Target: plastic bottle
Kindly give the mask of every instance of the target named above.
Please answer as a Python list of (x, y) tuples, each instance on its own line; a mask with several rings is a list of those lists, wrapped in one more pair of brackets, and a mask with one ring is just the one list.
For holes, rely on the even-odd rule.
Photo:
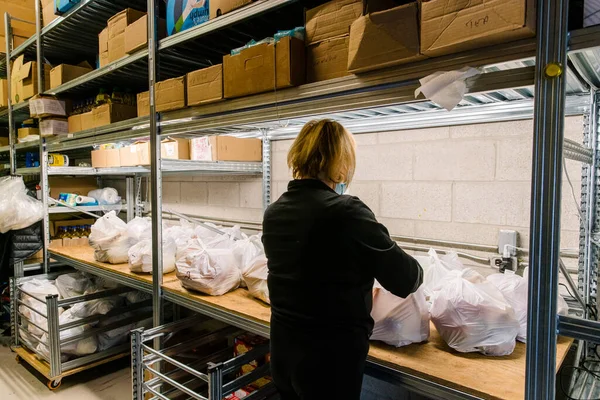
[(58, 231), (53, 239), (63, 239), (65, 236), (66, 230), (64, 226), (62, 226), (58, 228)]
[(76, 233), (75, 226), (70, 226), (68, 229), (67, 237), (73, 239), (78, 237)]

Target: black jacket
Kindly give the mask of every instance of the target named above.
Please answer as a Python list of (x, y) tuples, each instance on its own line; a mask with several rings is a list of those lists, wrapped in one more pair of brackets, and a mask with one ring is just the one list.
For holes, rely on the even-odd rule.
[(300, 332), (317, 332), (322, 335), (339, 333), (339, 329), (369, 336), (373, 327), (373, 321), (370, 315), (372, 307), (372, 290), (375, 279), (397, 296), (405, 297), (416, 290), (422, 282), (422, 269), (416, 260), (407, 254), (392, 241), (386, 228), (378, 222), (370, 209), (356, 197), (338, 194), (319, 180), (296, 180), (289, 183), (288, 191), (269, 207), (264, 216), (262, 241), (264, 245), (269, 267), (268, 284), (272, 309), (272, 323), (277, 323)]

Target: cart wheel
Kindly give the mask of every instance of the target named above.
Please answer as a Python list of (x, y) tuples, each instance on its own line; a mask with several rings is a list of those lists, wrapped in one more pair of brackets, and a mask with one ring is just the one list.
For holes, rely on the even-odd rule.
[(15, 358), (16, 362), (19, 364), (23, 363), (22, 362), (22, 358), (21, 357), (17, 355)]
[(49, 380), (47, 383), (47, 387), (51, 390), (55, 390), (59, 388), (61, 385), (61, 380)]

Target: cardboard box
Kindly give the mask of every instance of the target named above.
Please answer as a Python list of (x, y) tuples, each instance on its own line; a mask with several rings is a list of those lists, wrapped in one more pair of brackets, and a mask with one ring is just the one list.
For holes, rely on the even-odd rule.
[[(24, 101), (38, 94), (37, 73), (37, 63), (32, 61), (30, 62), (24, 63), (24, 56), (20, 55), (13, 63), (13, 67), (11, 73), (11, 92), (13, 104), (16, 104)], [(49, 90), (49, 85), (50, 65), (44, 65), (45, 75), (45, 90)]]
[(73, 115), (69, 117), (68, 118), (68, 129), (69, 133), (79, 132), (79, 131), (83, 130), (82, 127), (82, 115), (80, 114), (76, 114), (78, 115)]
[(9, 138), (7, 137), (0, 137), (0, 147), (8, 146), (10, 143)]
[(109, 55), (108, 51), (99, 54), (99, 67), (101, 68), (109, 64), (110, 64), (109, 59)]
[(67, 134), (69, 133), (68, 127), (68, 123), (66, 119), (56, 119), (53, 118), (49, 119), (44, 119), (40, 121), (39, 126), (40, 135), (43, 137), (54, 136), (56, 135)]
[(129, 166), (150, 165), (150, 146), (149, 142), (138, 142), (120, 149), (119, 148), (121, 167)]
[(251, 3), (256, 0), (210, 0), (210, 20), (220, 16)]
[[(146, 14), (144, 16), (127, 26), (125, 30), (125, 52), (128, 54), (132, 54), (142, 49), (147, 47), (147, 26), (148, 18)], [(166, 21), (159, 18), (157, 31), (159, 40), (166, 36)]]
[[(9, 13), (13, 19), (11, 22), (11, 27), (13, 30), (13, 34), (28, 38), (32, 36), (36, 33), (35, 22), (35, 0), (0, 0), (0, 15), (2, 16), (0, 19), (0, 34), (4, 36), (5, 31), (4, 14)], [(27, 23), (16, 20), (19, 19), (26, 21), (30, 21), (32, 23)], [(42, 3), (50, 0), (45, 0)], [(3, 37), (2, 40), (6, 40)]]
[(223, 99), (223, 72), (222, 63), (214, 66), (195, 71), (187, 74), (186, 78), (187, 82), (187, 105), (191, 106), (218, 101)]
[(61, 100), (51, 97), (36, 95), (29, 100), (30, 117), (35, 118), (52, 117), (67, 117), (67, 111), (65, 101)]
[(44, 27), (48, 26), (51, 23), (56, 19), (59, 17), (55, 14), (54, 5), (54, 1), (50, 1), (45, 3), (42, 8), (43, 24)]
[[(93, 225), (96, 221), (96, 219), (77, 219), (75, 220), (70, 220), (50, 221), (50, 226), (51, 236), (55, 236), (58, 231), (59, 227), (66, 227), (82, 225)], [(57, 199), (59, 194), (62, 192), (69, 192), (67, 191), (58, 191), (55, 198), (52, 193), (52, 188), (50, 197)], [(71, 179), (63, 179), (67, 181)], [(78, 178), (71, 178), (74, 179), (80, 179)], [(82, 194), (81, 192), (76, 194)]]
[(108, 40), (108, 63), (111, 63), (124, 57), (128, 54), (125, 51), (125, 33), (123, 32)]
[(120, 149), (102, 149), (98, 150), (92, 150), (91, 155), (92, 167), (102, 168), (107, 167), (120, 167)]
[(213, 136), (209, 137), (194, 138), (190, 140), (190, 159), (197, 161), (231, 161), (258, 162), (262, 161), (262, 141), (259, 139), (243, 139), (227, 136)]
[(137, 117), (136, 107), (122, 104), (105, 104), (93, 109), (92, 111), (94, 122), (94, 128), (103, 126)]
[(161, 142), (161, 154), (162, 158), (167, 159), (190, 160), (189, 140), (184, 138), (167, 138)]
[(600, 0), (584, 0), (584, 11), (583, 9), (584, 14), (583, 27), (587, 27), (596, 25), (600, 25)]
[(307, 45), (328, 39), (349, 34), (351, 24), (363, 14), (363, 0), (335, 0), (306, 11), (305, 17), (306, 41)]
[(74, 65), (62, 64), (54, 68), (50, 72), (50, 90), (86, 74), (92, 71), (94, 69), (86, 63), (81, 65), (75, 66)]
[(330, 79), (342, 77), (350, 74), (348, 71), (348, 61), (349, 39), (348, 35), (336, 38), (325, 40), (311, 45), (307, 47), (307, 79), (308, 83), (322, 81)]
[[(159, 82), (157, 82), (155, 87), (156, 93), (156, 112), (162, 112), (180, 109), (186, 107), (186, 76), (181, 76), (183, 77), (174, 78)], [(142, 92), (137, 95), (137, 111), (138, 117), (149, 115), (149, 92)]]
[(98, 189), (97, 180), (94, 178), (86, 178), (56, 177), (49, 177), (50, 197), (57, 199), (60, 193), (70, 193), (87, 196), (88, 193), (93, 190)]
[(6, 79), (0, 79), (0, 108), (8, 107), (8, 80)]
[(99, 54), (100, 54), (104, 52), (108, 52), (108, 27), (107, 27), (102, 30), (98, 36), (99, 44)]
[(421, 53), (428, 56), (438, 56), (472, 49), (523, 38), (535, 36), (536, 6), (536, 0), (475, 0), (467, 2), (456, 0), (423, 0), (421, 4)]
[(41, 131), (37, 128), (20, 128), (17, 130), (18, 138), (18, 139), (22, 140), (27, 138), (30, 136), (39, 136)]
[(147, 13), (129, 8), (128, 8), (116, 14), (108, 20), (107, 26), (108, 30), (108, 38), (109, 40), (119, 35), (124, 33), (127, 26), (141, 18)]
[(402, 64), (425, 58), (420, 54), (418, 16), (418, 5), (416, 2), (388, 10), (365, 15), (356, 20), (352, 25), (349, 39), (348, 62), (348, 70), (353, 73), (358, 73)]
[[(275, 44), (264, 43), (242, 50), (239, 54), (223, 56), (224, 98), (232, 98), (270, 91), (303, 84), (305, 80), (305, 49), (304, 42), (296, 38), (285, 37)], [(275, 70), (278, 75), (275, 77)]]
[(90, 112), (80, 114), (81, 122), (81, 130), (87, 130), (96, 128), (94, 120), (94, 116), (93, 111), (88, 111)]

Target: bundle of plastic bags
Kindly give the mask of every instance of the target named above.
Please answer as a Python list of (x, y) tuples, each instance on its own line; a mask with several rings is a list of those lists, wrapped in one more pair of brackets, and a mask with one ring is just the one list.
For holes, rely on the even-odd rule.
[(89, 192), (87, 196), (92, 198), (96, 200), (99, 205), (113, 205), (121, 203), (121, 198), (118, 194), (117, 190), (113, 188), (108, 187), (106, 188), (93, 190)]
[(428, 340), (430, 333), (430, 320), (428, 307), (422, 287), (404, 299), (396, 296), (382, 287), (377, 281), (373, 290), (373, 307), (371, 312), (371, 316), (375, 322), (372, 334), (370, 340), (377, 340), (393, 346), (399, 347), (408, 345), (412, 343), (418, 343)]
[(206, 294), (217, 296), (222, 295), (230, 291), (239, 287), (241, 279), (241, 272), (236, 263), (235, 258), (231, 249), (213, 248), (208, 248), (200, 239), (196, 239), (189, 242), (186, 249), (180, 251), (180, 258), (176, 261), (177, 276), (180, 280), (184, 288), (196, 290)]
[(242, 277), (243, 281), (247, 287), (249, 292), (252, 296), (269, 304), (270, 304), (269, 293), (267, 282), (268, 271), (267, 264), (267, 259), (264, 254), (260, 254), (247, 264), (249, 265), (242, 270)]
[(0, 179), (0, 233), (3, 234), (11, 230), (16, 230), (28, 227), (42, 219), (44, 212), (42, 203), (27, 194), (27, 190), (24, 184), (22, 177), (4, 177)]
[(95, 250), (94, 256), (97, 261), (115, 264), (126, 263), (128, 260), (128, 252), (131, 245), (127, 231), (127, 224), (116, 215), (115, 211), (111, 211), (98, 220), (91, 228), (91, 233), (89, 236), (89, 243)]
[(513, 352), (520, 326), (514, 311), (497, 288), (489, 282), (479, 280), (475, 282), (469, 281), (469, 271), (452, 271), (446, 277), (445, 283), (437, 287), (433, 295), (432, 305), (430, 310), (431, 319), (441, 336), (449, 346), (460, 352), (480, 352), (486, 355), (499, 356), (509, 355)]

